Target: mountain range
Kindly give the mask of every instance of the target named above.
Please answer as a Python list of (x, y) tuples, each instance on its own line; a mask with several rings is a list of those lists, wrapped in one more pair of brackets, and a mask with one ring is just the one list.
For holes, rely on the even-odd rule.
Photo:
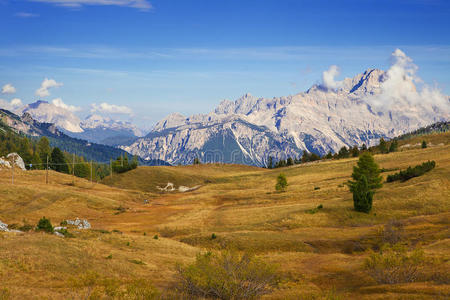
[[(62, 150), (82, 156), (87, 160), (93, 160), (97, 162), (101, 162), (108, 163), (112, 159), (125, 155), (130, 155), (126, 151), (107, 145), (92, 143), (81, 139), (70, 137), (60, 130), (56, 124), (36, 121), (29, 112), (25, 112), (21, 117), (12, 112), (4, 109), (0, 109), (0, 131), (6, 132), (6, 131), (10, 130), (17, 134), (28, 136), (32, 138), (38, 138), (45, 135), (49, 140), (52, 147), (57, 147)], [(167, 165), (167, 163), (159, 160), (147, 160), (139, 159), (139, 163), (142, 165)]]
[(138, 136), (142, 136), (142, 132), (137, 127), (131, 123), (113, 119), (96, 114), (90, 115), (83, 121), (71, 111), (65, 108), (46, 101), (39, 100), (27, 105), (19, 110), (19, 113), (28, 113), (36, 120), (40, 122), (51, 123), (55, 124), (58, 128), (68, 135), (72, 137), (86, 140), (90, 142), (112, 146), (116, 146), (126, 144), (135, 140)]
[(444, 96), (444, 107), (439, 107), (426, 101), (414, 101), (425, 95), (417, 92), (414, 83), (407, 78), (403, 78), (404, 82), (402, 94), (391, 95), (389, 88), (393, 77), (389, 72), (376, 69), (370, 69), (352, 78), (345, 78), (336, 89), (317, 84), (311, 87), (308, 91), (291, 96), (270, 98), (258, 98), (248, 94), (234, 101), (223, 100), (213, 112), (186, 117), (176, 112), (157, 123), (151, 132), (129, 145), (122, 145), (122, 149), (146, 159), (161, 159), (173, 164), (189, 164), (197, 157), (204, 162), (241, 163), (264, 166), (269, 156), (278, 159), (289, 157), (299, 157), (303, 151), (313, 152), (322, 155), (330, 151), (335, 152), (344, 146), (365, 145), (374, 145), (381, 137), (390, 138), (438, 121), (449, 120), (448, 108), (450, 97)]
[(147, 135), (143, 136), (136, 126), (128, 122), (119, 121), (96, 114), (90, 115), (83, 121), (68, 109), (40, 100), (19, 109), (26, 119), (34, 119), (41, 123), (53, 123), (47, 128), (51, 132), (99, 144), (113, 146), (138, 156), (147, 161), (163, 161), (172, 164), (190, 164), (197, 158), (204, 162), (238, 163), (260, 166), (265, 166), (270, 155), (275, 160), (301, 156), (306, 151), (322, 155), (328, 152), (336, 152), (343, 146), (348, 147), (365, 144), (369, 146), (378, 142), (381, 137), (388, 139), (440, 121), (448, 121), (450, 114), (450, 97), (443, 95), (439, 92), (425, 87), (420, 92), (416, 87), (416, 80), (406, 71), (399, 72), (395, 65), (387, 71), (376, 69), (370, 69), (353, 77), (337, 82), (333, 78), (321, 84), (315, 84), (305, 92), (283, 97), (260, 98), (247, 94), (234, 101), (224, 100), (211, 113), (184, 116), (179, 113), (173, 113), (157, 123)]

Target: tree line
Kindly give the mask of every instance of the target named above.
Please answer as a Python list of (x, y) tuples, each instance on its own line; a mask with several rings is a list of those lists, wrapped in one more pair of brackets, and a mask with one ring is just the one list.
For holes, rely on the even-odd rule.
[(362, 153), (366, 152), (370, 152), (371, 154), (382, 153), (384, 154), (392, 152), (396, 152), (398, 149), (398, 140), (394, 139), (388, 142), (383, 138), (381, 138), (377, 146), (367, 147), (365, 143), (360, 147), (357, 146), (349, 147), (344, 146), (340, 148), (340, 150), (334, 154), (330, 151), (325, 155), (321, 156), (315, 153), (304, 151), (301, 157), (295, 158), (289, 157), (286, 159), (281, 159), (275, 162), (274, 158), (271, 156), (268, 157), (267, 164), (268, 169), (290, 166), (303, 163), (316, 161), (320, 160), (339, 159), (354, 157), (359, 157)]
[(10, 153), (18, 153), (22, 158), (27, 169), (32, 170), (43, 170), (47, 168), (59, 172), (69, 174), (73, 174), (78, 177), (85, 178), (90, 178), (92, 173), (93, 179), (101, 179), (109, 175), (111, 170), (117, 173), (121, 173), (138, 167), (138, 160), (136, 156), (130, 162), (127, 155), (122, 155), (112, 162), (111, 166), (107, 163), (93, 162), (89, 162), (82, 156), (73, 154), (66, 151), (62, 151), (59, 147), (51, 147), (49, 139), (45, 136), (38, 138), (30, 138), (24, 135), (17, 134), (12, 131), (0, 128), (0, 156), (5, 156)]

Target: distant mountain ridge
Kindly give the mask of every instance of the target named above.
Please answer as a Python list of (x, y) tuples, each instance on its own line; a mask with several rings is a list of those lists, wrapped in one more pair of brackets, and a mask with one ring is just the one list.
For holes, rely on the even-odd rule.
[[(329, 151), (335, 152), (343, 146), (350, 146), (363, 144), (374, 145), (381, 137), (390, 138), (439, 121), (446, 121), (449, 117), (448, 111), (441, 111), (436, 107), (419, 103), (412, 105), (407, 97), (400, 97), (388, 105), (377, 105), (378, 98), (383, 97), (388, 85), (389, 73), (378, 69), (369, 69), (363, 73), (343, 80), (337, 89), (331, 89), (321, 85), (314, 85), (308, 91), (291, 96), (269, 98), (257, 98), (247, 94), (235, 101), (223, 100), (213, 112), (185, 117), (178, 113), (174, 113), (157, 123), (149, 134), (128, 145), (124, 145), (120, 148), (147, 159), (161, 159), (174, 164), (190, 164), (196, 156), (205, 162), (243, 163), (253, 165), (264, 166), (269, 155), (276, 159), (300, 156), (304, 150), (323, 155)], [(406, 81), (405, 90), (412, 95), (416, 92), (413, 82)]]
[(96, 114), (90, 115), (83, 121), (72, 112), (66, 108), (60, 107), (46, 101), (40, 100), (27, 105), (19, 111), (23, 113), (29, 113), (35, 119), (40, 122), (53, 123), (66, 134), (72, 137), (87, 140), (87, 141), (112, 146), (117, 146), (126, 143), (132, 143), (137, 137), (142, 136), (142, 132), (137, 127), (131, 123), (113, 119)]
[[(7, 110), (0, 109), (0, 131), (3, 128), (11, 130), (17, 133), (37, 138), (43, 136), (48, 137), (52, 147), (57, 147), (64, 151), (76, 154), (90, 160), (107, 163), (110, 159), (114, 159), (122, 155), (130, 155), (125, 151), (114, 147), (88, 142), (88, 141), (71, 137), (62, 132), (55, 124), (49, 123), (42, 123), (33, 119), (29, 113), (24, 113), (22, 117), (21, 117)], [(139, 163), (143, 165), (169, 165), (166, 162), (158, 160), (145, 160), (139, 159)]]

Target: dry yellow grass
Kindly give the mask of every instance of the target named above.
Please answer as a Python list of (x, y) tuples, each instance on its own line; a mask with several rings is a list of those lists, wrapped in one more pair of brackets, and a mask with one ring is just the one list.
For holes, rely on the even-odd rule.
[[(41, 233), (0, 233), (0, 296), (2, 288), (6, 288), (13, 299), (40, 298), (60, 299), (68, 296), (81, 297), (84, 291), (73, 290), (69, 278), (91, 271), (104, 278), (115, 278), (124, 285), (136, 278), (147, 278), (162, 292), (174, 282), (175, 263), (192, 261), (197, 253), (206, 249), (219, 249), (225, 245), (232, 245), (238, 249), (252, 251), (266, 260), (278, 265), (285, 278), (279, 289), (264, 298), (273, 299), (334, 299), (435, 299), (450, 297), (449, 284), (431, 282), (394, 285), (378, 285), (365, 273), (362, 266), (368, 249), (378, 246), (380, 227), (391, 219), (400, 219), (405, 225), (405, 237), (410, 244), (422, 247), (428, 256), (441, 257), (445, 262), (438, 267), (446, 270), (450, 256), (449, 248), (450, 190), (450, 135), (446, 133), (402, 141), (401, 145), (416, 144), (425, 138), (431, 146), (426, 149), (406, 147), (395, 153), (374, 156), (380, 166), (387, 169), (404, 168), (430, 160), (436, 160), (436, 168), (423, 176), (404, 182), (386, 183), (375, 195), (373, 211), (369, 214), (353, 212), (351, 195), (344, 183), (348, 180), (357, 159), (349, 159), (306, 164), (280, 169), (268, 170), (245, 166), (213, 165), (174, 167), (141, 167), (136, 170), (105, 179), (102, 184), (92, 184), (82, 179), (76, 179), (74, 187), (70, 176), (50, 172), (51, 183), (45, 186), (44, 171), (17, 172), (15, 185), (11, 185), (8, 171), (0, 171), (0, 220), (8, 224), (28, 222), (34, 224), (44, 215), (56, 223), (68, 218), (86, 218), (92, 223), (94, 230), (75, 232), (75, 238), (65, 239)], [(187, 186), (202, 185), (198, 190), (185, 193), (161, 193), (155, 186), (164, 186), (167, 182)], [(289, 185), (286, 193), (276, 193), (274, 188), (276, 176), (281, 172), (286, 173)], [(325, 208), (314, 214), (306, 213), (320, 204)], [(210, 240), (211, 233), (217, 234), (217, 239)], [(101, 233), (99, 229), (107, 230), (111, 233)], [(152, 239), (156, 233), (160, 239)], [(115, 229), (124, 233), (110, 232)]]

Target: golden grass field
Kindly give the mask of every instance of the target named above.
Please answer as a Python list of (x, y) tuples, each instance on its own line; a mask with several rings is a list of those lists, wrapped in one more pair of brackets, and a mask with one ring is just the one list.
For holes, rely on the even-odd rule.
[[(91, 230), (72, 230), (75, 238), (64, 238), (37, 232), (18, 233), (0, 232), (0, 299), (83, 299), (92, 285), (83, 274), (94, 274), (99, 278), (115, 280), (118, 285), (126, 285), (138, 279), (147, 279), (165, 296), (175, 281), (176, 263), (184, 264), (193, 261), (199, 252), (231, 245), (239, 250), (252, 252), (269, 263), (276, 264), (283, 278), (279, 288), (263, 299), (449, 299), (450, 283), (429, 281), (401, 284), (379, 285), (364, 271), (363, 264), (370, 250), (380, 244), (379, 231), (391, 218), (403, 221), (408, 246), (424, 249), (426, 256), (440, 258), (440, 264), (432, 267), (447, 275), (450, 271), (450, 133), (424, 136), (401, 142), (399, 152), (374, 156), (380, 167), (387, 169), (404, 169), (432, 159), (436, 161), (437, 167), (425, 175), (402, 182), (386, 183), (375, 195), (372, 213), (368, 214), (354, 212), (351, 194), (345, 184), (349, 179), (357, 158), (316, 162), (271, 170), (245, 166), (216, 164), (169, 167), (144, 167), (94, 183), (77, 178), (72, 186), (72, 176), (50, 172), (50, 183), (45, 185), (45, 171), (17, 172), (14, 186), (10, 180), (10, 170), (0, 170), (0, 220), (8, 224), (35, 224), (43, 216), (49, 217), (54, 225), (66, 219), (85, 218), (93, 225)], [(165, 186), (168, 182), (191, 187), (201, 185), (199, 189), (189, 192), (160, 192), (155, 186)], [(282, 172), (286, 174), (289, 185), (285, 193), (275, 192), (275, 179)], [(306, 211), (323, 204), (323, 209), (312, 215)], [(421, 150), (417, 144), (426, 139), (430, 147)], [(212, 233), (217, 235), (216, 239), (210, 239)]]

